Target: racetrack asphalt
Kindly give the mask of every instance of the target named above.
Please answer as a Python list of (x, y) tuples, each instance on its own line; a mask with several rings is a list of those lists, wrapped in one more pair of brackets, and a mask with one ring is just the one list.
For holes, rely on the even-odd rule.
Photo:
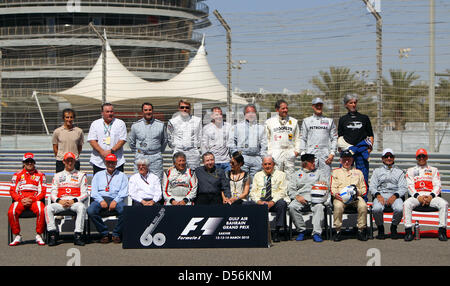
[[(26, 243), (15, 247), (8, 246), (7, 239), (7, 211), (11, 203), (10, 198), (0, 198), (0, 209), (3, 214), (4, 219), (0, 220), (0, 228), (4, 234), (0, 236), (0, 266), (58, 266), (73, 265), (75, 260), (82, 266), (229, 266), (365, 266), (375, 261), (382, 266), (450, 266), (450, 241), (442, 242), (435, 238), (424, 238), (410, 242), (406, 242), (402, 239), (394, 240), (389, 239), (383, 240), (374, 239), (362, 242), (350, 237), (340, 242), (336, 242), (325, 240), (321, 243), (315, 243), (310, 239), (300, 242), (294, 240), (275, 243), (269, 248), (164, 249), (123, 249), (121, 244), (110, 243), (105, 245), (93, 242), (82, 247), (74, 246), (70, 239), (54, 247), (38, 246), (34, 241), (35, 219), (21, 219), (22, 232)], [(443, 198), (450, 200), (450, 194), (443, 194)], [(3, 182), (11, 178), (0, 178)], [(385, 224), (385, 229), (389, 230), (389, 224)], [(399, 231), (403, 231), (403, 226), (399, 226)], [(51, 176), (46, 179), (51, 183)], [(437, 228), (423, 228), (422, 230)]]

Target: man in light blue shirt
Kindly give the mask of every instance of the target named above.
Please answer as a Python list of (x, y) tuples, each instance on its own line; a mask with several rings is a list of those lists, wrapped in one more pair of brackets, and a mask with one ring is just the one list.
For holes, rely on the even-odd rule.
[(122, 231), (124, 199), (128, 196), (128, 178), (123, 172), (116, 170), (117, 158), (114, 154), (110, 154), (105, 157), (106, 170), (97, 172), (94, 176), (92, 182), (91, 196), (94, 200), (90, 205), (87, 211), (90, 218), (94, 224), (97, 230), (102, 236), (100, 243), (108, 243), (110, 240), (108, 228), (102, 219), (101, 214), (103, 212), (111, 212), (118, 215), (118, 221), (112, 233), (112, 241), (115, 243), (120, 243)]

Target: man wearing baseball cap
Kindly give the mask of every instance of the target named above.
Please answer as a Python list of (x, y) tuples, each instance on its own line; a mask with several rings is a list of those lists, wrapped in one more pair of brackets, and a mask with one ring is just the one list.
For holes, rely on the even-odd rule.
[(439, 224), (438, 237), (440, 241), (447, 241), (447, 236), (446, 231), (448, 216), (448, 202), (439, 196), (441, 192), (441, 183), (438, 169), (427, 164), (428, 156), (427, 151), (421, 148), (416, 151), (416, 157), (417, 165), (408, 169), (406, 175), (406, 180), (409, 193), (411, 197), (404, 202), (404, 217), (405, 235), (404, 240), (409, 241), (413, 240), (412, 227), (412, 213), (413, 209), (419, 206), (428, 206), (436, 208), (439, 210)]
[(77, 216), (76, 217), (74, 235), (74, 244), (80, 246), (84, 246), (84, 243), (82, 239), (82, 232), (84, 228), (86, 210), (85, 201), (89, 198), (87, 178), (85, 173), (76, 169), (75, 168), (77, 156), (71, 152), (66, 152), (63, 157), (64, 170), (55, 174), (52, 181), (51, 194), (50, 196), (52, 203), (45, 208), (45, 214), (49, 239), (48, 246), (55, 246), (57, 243), (57, 229), (55, 223), (55, 215), (66, 210), (70, 210), (76, 212)]
[(316, 158), (316, 167), (321, 170), (323, 170), (329, 178), (331, 174), (331, 165), (336, 151), (337, 137), (337, 130), (332, 118), (324, 117), (322, 113), (323, 109), (323, 100), (319, 97), (317, 97), (312, 100), (312, 107), (314, 114), (311, 116), (304, 119), (301, 126), (300, 146), (301, 154), (314, 154)]
[(386, 207), (389, 206), (393, 209), (393, 214), (392, 223), (390, 228), (391, 234), (391, 239), (398, 239), (397, 226), (401, 221), (403, 213), (403, 202), (402, 197), (404, 197), (407, 191), (406, 181), (404, 171), (395, 166), (394, 165), (395, 156), (393, 150), (389, 148), (383, 149), (381, 160), (382, 158), (383, 165), (373, 170), (370, 180), (370, 189), (373, 199), (373, 214), (378, 232), (377, 239), (385, 239), (383, 212)]
[(117, 161), (117, 157), (113, 154), (108, 154), (105, 159), (106, 170), (103, 170), (96, 173), (92, 179), (91, 196), (94, 201), (92, 201), (87, 211), (90, 218), (98, 231), (102, 237), (100, 241), (102, 243), (106, 243), (110, 242), (110, 237), (108, 228), (99, 213), (103, 210), (116, 211), (118, 216), (118, 221), (112, 233), (112, 241), (120, 244), (123, 226), (123, 214), (124, 200), (128, 195), (128, 178), (123, 172), (116, 169)]
[(24, 154), (22, 159), (23, 165), (23, 169), (17, 172), (13, 175), (10, 190), (10, 194), (14, 202), (11, 205), (8, 211), (8, 218), (11, 229), (15, 237), (10, 246), (15, 246), (22, 243), (22, 236), (20, 233), (19, 217), (25, 209), (29, 209), (37, 216), (36, 221), (36, 243), (39, 245), (46, 245), (42, 238), (42, 235), (45, 229), (45, 217), (44, 210), (45, 204), (41, 201), (45, 198), (46, 192), (46, 175), (38, 171), (35, 167), (34, 153), (29, 152)]
[(296, 241), (303, 241), (305, 237), (306, 224), (303, 218), (302, 213), (306, 208), (310, 208), (313, 214), (312, 219), (313, 228), (312, 237), (314, 242), (322, 242), (322, 225), (324, 217), (324, 205), (321, 203), (312, 203), (312, 197), (311, 192), (313, 185), (319, 182), (328, 187), (329, 177), (324, 171), (316, 168), (314, 154), (303, 154), (301, 157), (302, 165), (301, 169), (291, 175), (288, 181), (288, 196), (290, 197), (291, 201), (288, 207), (289, 212), (296, 228), (299, 232)]

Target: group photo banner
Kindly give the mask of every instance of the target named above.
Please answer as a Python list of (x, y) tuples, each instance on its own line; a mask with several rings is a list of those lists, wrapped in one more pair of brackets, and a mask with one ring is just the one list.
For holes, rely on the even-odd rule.
[(132, 207), (128, 206), (124, 208), (123, 249), (154, 248), (213, 248), (268, 247), (268, 210), (266, 206), (254, 205), (238, 205), (234, 206), (226, 205), (216, 205), (212, 206), (172, 206)]

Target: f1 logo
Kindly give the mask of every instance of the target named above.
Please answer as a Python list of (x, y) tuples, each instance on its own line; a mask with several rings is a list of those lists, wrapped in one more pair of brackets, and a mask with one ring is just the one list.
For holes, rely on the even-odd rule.
[[(203, 231), (202, 235), (212, 235), (220, 223), (223, 219), (224, 218), (216, 217), (209, 217), (201, 229)], [(204, 220), (204, 217), (193, 217), (187, 225), (181, 234), (182, 236), (186, 236), (189, 232), (194, 231), (199, 227), (198, 223)]]
[[(368, 1), (373, 8), (374, 8), (376, 12), (380, 13), (381, 11), (381, 0), (368, 0)], [(367, 6), (366, 8), (368, 12), (373, 12), (369, 9), (369, 5), (365, 5)]]

